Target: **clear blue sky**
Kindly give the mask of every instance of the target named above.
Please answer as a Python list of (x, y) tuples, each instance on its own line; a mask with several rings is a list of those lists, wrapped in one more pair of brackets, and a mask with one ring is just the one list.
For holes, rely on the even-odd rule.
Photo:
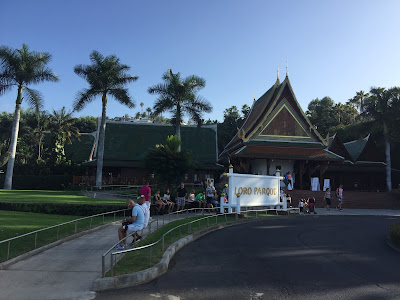
[[(140, 108), (139, 103), (144, 102), (145, 108), (154, 105), (156, 97), (147, 93), (148, 87), (161, 82), (161, 75), (169, 68), (183, 76), (195, 74), (206, 79), (206, 87), (199, 93), (213, 104), (213, 112), (203, 117), (222, 120), (224, 109), (233, 105), (240, 107), (259, 97), (276, 81), (276, 67), (280, 67), (281, 80), (285, 77), (286, 59), (289, 65), (289, 77), (298, 100), (305, 111), (311, 99), (329, 96), (336, 102), (345, 102), (360, 90), (369, 91), (371, 86), (391, 87), (400, 85), (400, 1), (371, 1), (367, 0), (351, 1), (235, 1), (231, 0), (181, 1), (105, 1), (101, 0), (73, 1), (2, 1), (0, 8), (0, 44), (19, 49), (24, 42), (33, 50), (50, 52), (53, 56), (50, 66), (61, 79), (60, 83), (48, 83), (32, 86), (44, 93), (46, 110), (59, 109), (64, 106), (71, 110), (76, 93), (87, 85), (85, 81), (73, 73), (73, 67), (78, 64), (89, 64), (89, 53), (94, 49), (105, 55), (115, 54), (126, 64), (131, 66), (131, 74), (139, 76), (139, 80), (129, 86), (130, 93), (136, 101), (136, 107), (130, 110), (110, 99), (108, 109), (108, 117), (134, 115)], [(0, 111), (13, 111), (16, 95), (16, 89), (0, 97)], [(100, 98), (75, 115), (101, 116)]]

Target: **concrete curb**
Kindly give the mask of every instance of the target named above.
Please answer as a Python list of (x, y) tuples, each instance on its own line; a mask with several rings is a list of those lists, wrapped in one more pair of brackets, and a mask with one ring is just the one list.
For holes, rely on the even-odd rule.
[(44, 251), (57, 246), (65, 242), (75, 239), (79, 237), (102, 229), (108, 226), (112, 225), (116, 222), (113, 222), (103, 225), (87, 230), (80, 232), (59, 240), (41, 247), (30, 251), (8, 260), (4, 262), (0, 263), (0, 270), (4, 270), (8, 269), (8, 267), (20, 261), (28, 258), (38, 254)]
[(385, 241), (387, 245), (399, 253), (400, 253), (400, 247), (399, 247), (392, 243), (392, 242), (389, 236), (387, 236), (389, 235), (385, 236)]
[(136, 286), (146, 283), (155, 279), (167, 272), (169, 264), (175, 253), (188, 244), (209, 233), (218, 230), (228, 227), (263, 220), (269, 220), (266, 218), (259, 218), (257, 219), (247, 220), (236, 222), (231, 222), (214, 226), (198, 231), (179, 240), (168, 247), (159, 263), (152, 267), (135, 273), (125, 274), (113, 277), (99, 278), (95, 280), (92, 287), (92, 291), (98, 292)]

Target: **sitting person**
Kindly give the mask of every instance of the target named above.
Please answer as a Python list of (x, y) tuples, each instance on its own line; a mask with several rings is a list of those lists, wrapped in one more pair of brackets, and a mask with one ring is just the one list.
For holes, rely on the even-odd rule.
[(196, 202), (197, 202), (199, 206), (198, 206), (199, 208), (206, 207), (205, 194), (204, 190), (203, 192), (198, 193), (196, 197), (195, 196)]
[(132, 199), (128, 199), (126, 202), (127, 207), (132, 210), (131, 214), (131, 218), (127, 219), (126, 219), (122, 222), (123, 224), (122, 226), (118, 228), (118, 236), (119, 240), (121, 241), (118, 245), (117, 243), (116, 249), (121, 250), (125, 249), (125, 241), (122, 241), (121, 240), (125, 238), (127, 234), (131, 234), (138, 231), (142, 230), (144, 226), (145, 217), (144, 214), (145, 214), (144, 210), (140, 205), (136, 205), (134, 201)]
[(195, 192), (196, 191), (192, 190), (191, 191), (188, 198), (188, 202), (191, 208), (194, 208), (192, 207), (197, 206), (196, 203), (197, 205), (195, 197)]
[(172, 212), (175, 205), (175, 203), (171, 201), (171, 198), (170, 191), (168, 188), (166, 192), (164, 195), (163, 202), (164, 202), (166, 207), (168, 207), (168, 208), (167, 212), (170, 213)]
[[(142, 195), (137, 198), (137, 204), (141, 206), (143, 208), (144, 214), (144, 224), (143, 229), (147, 227), (148, 225), (149, 220), (150, 216), (150, 212), (147, 208), (147, 206), (145, 203), (145, 197), (146, 196)], [(134, 241), (138, 241), (143, 238), (137, 233), (139, 232), (135, 232), (132, 236), (133, 236), (133, 243)]]
[(154, 201), (153, 203), (157, 205), (157, 213), (160, 214), (163, 212), (166, 204), (161, 200), (160, 193), (160, 189), (159, 191), (158, 189), (154, 195)]

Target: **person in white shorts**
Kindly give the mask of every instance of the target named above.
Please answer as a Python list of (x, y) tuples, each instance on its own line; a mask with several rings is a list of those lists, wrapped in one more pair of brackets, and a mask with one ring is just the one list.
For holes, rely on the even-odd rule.
[[(136, 205), (134, 201), (132, 199), (128, 199), (126, 202), (127, 207), (132, 210), (132, 215), (130, 219), (125, 219), (122, 226), (118, 228), (118, 236), (119, 240), (120, 240), (124, 239), (127, 235), (128, 234), (142, 230), (144, 225), (144, 221), (145, 219), (144, 214), (145, 210), (139, 205)], [(119, 250), (121, 250), (125, 248), (125, 241), (122, 241), (115, 247)]]

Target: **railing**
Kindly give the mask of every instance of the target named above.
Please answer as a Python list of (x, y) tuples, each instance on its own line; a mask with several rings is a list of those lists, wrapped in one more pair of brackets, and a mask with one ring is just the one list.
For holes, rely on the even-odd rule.
[[(6, 247), (6, 251), (5, 260), (0, 257), (0, 262), (8, 260), (10, 257), (11, 245), (15, 244), (19, 249), (14, 257), (27, 252), (38, 248), (38, 244), (42, 244), (41, 246), (57, 241), (61, 238), (74, 234), (78, 233), (78, 229), (82, 229), (82, 231), (86, 229), (90, 229), (94, 226), (96, 226), (93, 221), (97, 218), (100, 218), (98, 225), (104, 224), (106, 220), (106, 215), (111, 215), (112, 219), (111, 220), (116, 221), (117, 214), (125, 217), (127, 209), (121, 209), (123, 210), (118, 210), (94, 215), (73, 220), (52, 226), (34, 231), (11, 238), (1, 241), (0, 242), (0, 247), (8, 243)], [(51, 237), (47, 236), (43, 236), (44, 241), (38, 239), (38, 235), (46, 231), (50, 231), (54, 229), (54, 236)], [(67, 227), (70, 226), (74, 227), (66, 231), (71, 233), (71, 234), (59, 232), (63, 230), (62, 227)], [(30, 240), (31, 246), (27, 245), (26, 239), (26, 238), (32, 237), (31, 242)], [(21, 241), (24, 237), (26, 241)]]
[[(117, 263), (119, 254), (120, 258), (123, 255), (130, 252), (139, 251), (146, 249), (150, 249), (149, 262), (150, 267), (152, 262), (153, 247), (161, 243), (161, 253), (163, 253), (165, 249), (165, 242), (166, 236), (178, 229), (181, 231), (183, 227), (187, 227), (187, 234), (191, 234), (192, 230), (192, 224), (203, 221), (203, 220), (207, 220), (207, 227), (218, 224), (218, 218), (223, 217), (227, 223), (227, 217), (230, 216), (235, 215), (235, 221), (238, 221), (238, 213), (219, 213), (214, 215), (208, 216), (204, 216), (196, 220), (183, 224), (177, 226), (171, 229), (164, 234), (162, 236), (159, 240), (153, 243), (146, 245), (140, 247), (117, 251), (111, 252), (116, 246), (117, 244), (126, 240), (129, 236), (121, 240), (103, 254), (102, 259), (102, 277), (104, 277), (106, 272), (105, 260), (107, 255), (110, 254), (110, 275), (113, 276), (114, 267)], [(280, 210), (267, 208), (265, 209), (253, 210), (249, 210), (241, 211), (241, 213), (247, 216), (250, 213), (254, 213), (255, 218), (259, 218), (259, 213), (264, 213), (275, 212), (276, 215)], [(197, 208), (193, 209), (189, 209), (177, 212), (176, 213), (186, 213), (186, 219), (190, 210), (203, 210), (203, 216), (204, 214), (204, 210), (215, 210), (215, 208), (206, 209)], [(299, 212), (299, 208), (287, 208), (287, 214), (290, 214), (290, 211)], [(152, 232), (151, 231), (151, 222), (148, 228), (148, 233)], [(210, 221), (210, 219), (214, 219), (215, 217), (215, 222)], [(157, 221), (157, 230), (158, 228), (158, 218)], [(136, 241), (134, 241), (133, 244), (134, 246)], [(143, 229), (141, 234), (143, 234)]]
[[(148, 226), (144, 229), (142, 229), (140, 234), (142, 237), (145, 229), (149, 235), (152, 231), (152, 226), (154, 229), (153, 231), (157, 230), (166, 224), (166, 220), (168, 218), (167, 223), (176, 220), (182, 219), (186, 219), (194, 215), (189, 215), (190, 212), (194, 212), (201, 211), (204, 217), (205, 211), (216, 211), (218, 208), (190, 208), (192, 209), (187, 209), (170, 213), (157, 218), (148, 224)], [(130, 237), (132, 237), (134, 233), (133, 234), (128, 235), (123, 239), (117, 242), (102, 255), (102, 277), (104, 277), (106, 272), (106, 258), (109, 253), (114, 250), (118, 243), (124, 242)], [(136, 240), (133, 240), (133, 246), (137, 245), (136, 244)], [(185, 217), (180, 217), (180, 215)]]

